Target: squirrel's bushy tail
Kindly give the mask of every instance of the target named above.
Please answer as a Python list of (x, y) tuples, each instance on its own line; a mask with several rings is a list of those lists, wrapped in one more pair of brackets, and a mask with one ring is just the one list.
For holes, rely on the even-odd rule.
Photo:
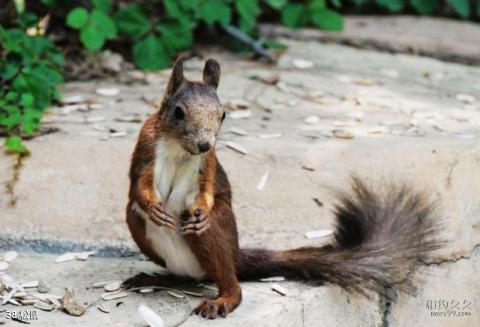
[(335, 283), (348, 291), (356, 291), (368, 297), (368, 290), (383, 293), (385, 287), (401, 282), (403, 288), (412, 289), (412, 278), (410, 274), (420, 262), (427, 259), (432, 251), (440, 247), (442, 243), (435, 238), (439, 224), (432, 204), (422, 195), (405, 186), (391, 186), (379, 195), (374, 193), (354, 176), (352, 186), (353, 194), (342, 193), (335, 208), (336, 229), (334, 233), (334, 240), (331, 244), (320, 247), (306, 247), (285, 251), (273, 251), (261, 249), (241, 249), (237, 265), (237, 273), (240, 279), (252, 279), (273, 276), (279, 276), (310, 281)]

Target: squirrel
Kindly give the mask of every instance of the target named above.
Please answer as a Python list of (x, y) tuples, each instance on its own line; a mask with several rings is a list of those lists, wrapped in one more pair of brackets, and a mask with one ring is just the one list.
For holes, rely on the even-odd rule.
[(129, 200), (127, 207), (127, 223), (134, 240), (142, 252), (154, 262), (164, 267), (174, 276), (212, 281), (219, 287), (216, 299), (203, 299), (193, 312), (209, 319), (224, 317), (238, 306), (243, 298), (239, 281), (273, 276), (277, 276), (317, 283), (334, 283), (348, 291), (355, 291), (368, 297), (371, 291), (383, 294), (389, 286), (400, 284), (406, 289), (411, 288), (413, 279), (410, 273), (440, 245), (435, 236), (437, 228), (434, 206), (422, 193), (417, 193), (406, 186), (392, 186), (378, 196), (357, 177), (353, 178), (352, 193), (340, 193), (334, 211), (336, 227), (331, 244), (317, 247), (305, 247), (284, 251), (261, 249), (243, 249), (239, 247), (237, 228), (233, 210), (231, 188), (226, 174), (215, 153), (215, 142), (225, 117), (225, 112), (216, 93), (220, 78), (220, 64), (212, 58), (206, 61), (201, 82), (187, 80), (183, 73), (183, 60), (181, 56), (175, 63), (159, 110), (150, 116), (143, 125), (131, 160)]

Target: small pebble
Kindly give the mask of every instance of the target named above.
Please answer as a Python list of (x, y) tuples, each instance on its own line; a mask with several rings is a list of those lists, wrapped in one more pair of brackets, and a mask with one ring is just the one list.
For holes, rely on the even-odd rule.
[(293, 60), (293, 66), (298, 69), (309, 69), (314, 67), (314, 62), (310, 61), (311, 60), (300, 59), (297, 59)]
[(313, 115), (306, 117), (304, 121), (305, 123), (310, 124), (314, 124), (319, 122), (320, 120), (321, 119), (317, 116)]
[(111, 97), (115, 96), (119, 94), (120, 90), (116, 88), (100, 88), (96, 90), (96, 93), (100, 95), (105, 96)]

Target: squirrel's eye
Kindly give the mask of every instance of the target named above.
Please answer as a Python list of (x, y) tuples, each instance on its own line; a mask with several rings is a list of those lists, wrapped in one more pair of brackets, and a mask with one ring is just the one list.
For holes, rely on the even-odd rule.
[(223, 112), (221, 120), (223, 121), (221, 122), (223, 122), (226, 116), (225, 112)]
[(175, 106), (175, 110), (174, 112), (175, 118), (179, 120), (183, 120), (185, 117), (184, 113), (181, 107), (177, 106), (176, 108)]

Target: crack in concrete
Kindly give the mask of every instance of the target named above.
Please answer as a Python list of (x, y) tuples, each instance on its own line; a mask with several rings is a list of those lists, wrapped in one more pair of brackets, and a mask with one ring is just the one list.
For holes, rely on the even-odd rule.
[(443, 264), (454, 263), (455, 263), (461, 260), (469, 260), (475, 251), (479, 248), (480, 248), (480, 243), (474, 246), (470, 252), (470, 254), (468, 255), (463, 255), (450, 259), (444, 259), (437, 261), (433, 261), (429, 262), (421, 261), (422, 264), (426, 266), (430, 266), (434, 265), (439, 266)]
[(452, 184), (452, 177), (454, 170), (459, 163), (460, 159), (460, 156), (458, 156), (453, 162), (450, 166), (450, 168), (447, 175), (446, 180), (446, 187), (449, 188)]
[(20, 174), (20, 171), (23, 166), (23, 160), (30, 155), (27, 154), (17, 154), (16, 157), (14, 164), (12, 168), (12, 173), (11, 178), (5, 183), (6, 193), (9, 199), (8, 204), (12, 206), (15, 206), (17, 199), (14, 192), (16, 183), (18, 182)]

